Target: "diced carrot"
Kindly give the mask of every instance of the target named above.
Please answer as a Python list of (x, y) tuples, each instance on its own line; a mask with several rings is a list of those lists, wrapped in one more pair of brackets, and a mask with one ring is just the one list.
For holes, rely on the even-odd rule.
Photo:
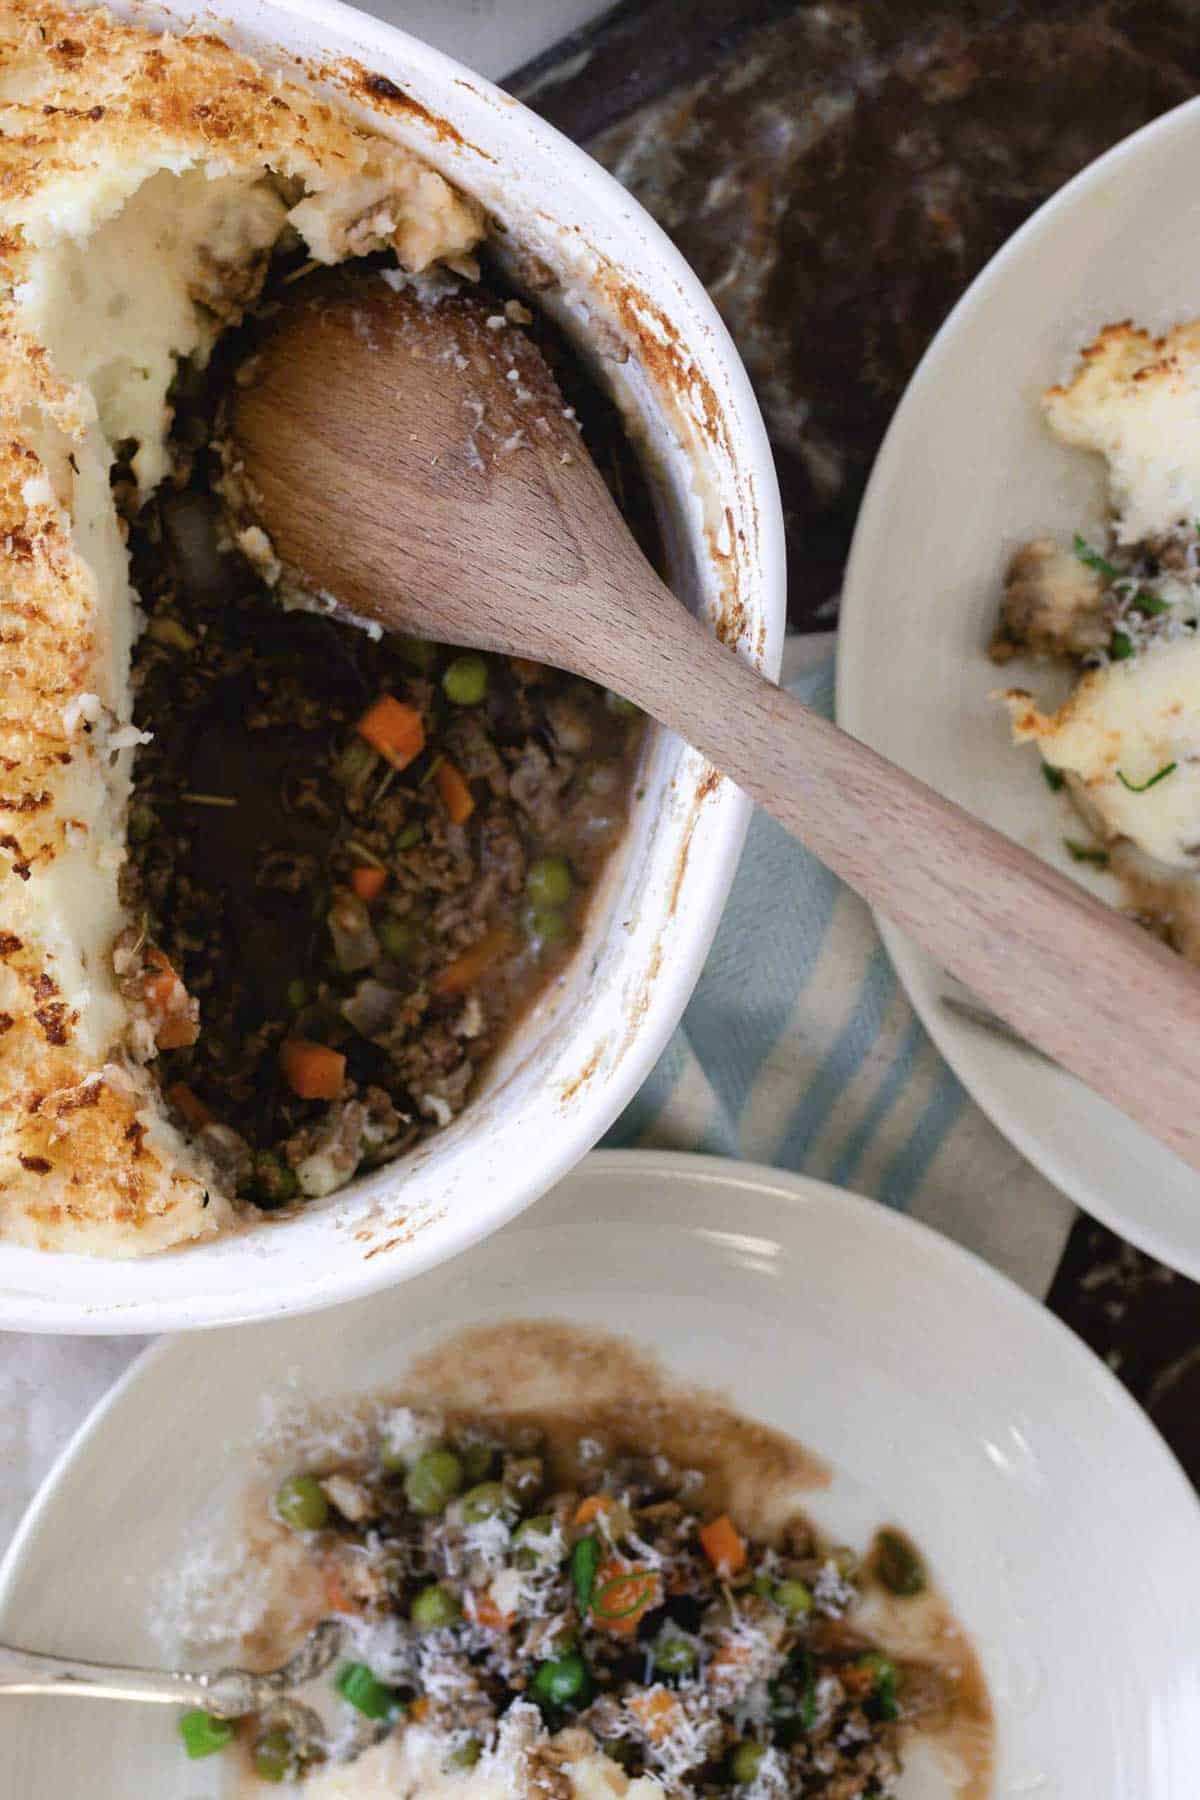
[(488, 1629), (499, 1631), (509, 1629), (515, 1615), (502, 1612), (488, 1590), (474, 1590), (469, 1593), (467, 1600), (468, 1611), (474, 1623)]
[(370, 865), (357, 865), (350, 871), (350, 884), (353, 891), (360, 900), (368, 903), (378, 897), (388, 882), (388, 873), (386, 869)]
[(341, 1054), (312, 1041), (297, 1038), (285, 1040), (280, 1047), (279, 1058), (284, 1078), (299, 1098), (317, 1100), (333, 1100), (339, 1097), (343, 1089), (346, 1058)]
[(427, 1695), (421, 1695), (414, 1700), (408, 1708), (408, 1719), (414, 1723), (422, 1723), (429, 1713), (431, 1708), (431, 1701)]
[(468, 783), (457, 767), (446, 759), (437, 766), (435, 778), (438, 793), (452, 822), (461, 825), (470, 817), (475, 807), (475, 802)]
[(456, 995), (467, 991), (478, 981), (491, 965), (508, 951), (513, 943), (513, 936), (508, 927), (502, 925), (491, 928), (476, 944), (469, 947), (450, 963), (434, 978), (432, 985), (434, 993), (444, 996)]
[(626, 1707), (638, 1720), (646, 1736), (654, 1743), (660, 1743), (672, 1733), (681, 1719), (682, 1709), (679, 1700), (663, 1686), (655, 1686), (636, 1693), (625, 1701)]
[(166, 1088), (166, 1097), (169, 1102), (193, 1130), (199, 1130), (213, 1121), (214, 1114), (185, 1081), (177, 1081)]
[(634, 1635), (646, 1613), (662, 1603), (661, 1579), (655, 1571), (628, 1565), (618, 1560), (611, 1560), (601, 1564), (597, 1571), (591, 1599), (591, 1618), (596, 1625), (614, 1635), (623, 1637)]
[(197, 1040), (198, 1030), (193, 1008), (185, 986), (165, 954), (156, 947), (147, 951), (147, 961), (154, 972), (146, 976), (142, 984), (142, 995), (153, 1025), (156, 1045), (159, 1050), (188, 1047)]
[(728, 1578), (738, 1574), (746, 1565), (746, 1545), (728, 1515), (723, 1514), (700, 1529), (699, 1535), (702, 1546), (711, 1564), (719, 1575)]
[(593, 1522), (602, 1514), (612, 1513), (619, 1503), (609, 1495), (595, 1494), (586, 1497), (581, 1501), (574, 1514), (572, 1522), (574, 1526), (581, 1527)]
[(346, 1587), (343, 1570), (337, 1563), (330, 1563), (323, 1569), (323, 1584), (325, 1605), (329, 1613), (347, 1613), (362, 1611), (361, 1604), (352, 1597)]
[(358, 720), (357, 731), (391, 766), (402, 770), (420, 755), (425, 746), (426, 738), (423, 720), (418, 710), (388, 694), (384, 694)]

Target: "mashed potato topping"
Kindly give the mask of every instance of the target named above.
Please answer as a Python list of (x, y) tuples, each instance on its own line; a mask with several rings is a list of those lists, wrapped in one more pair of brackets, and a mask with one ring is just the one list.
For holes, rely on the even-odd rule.
[(136, 930), (118, 891), (134, 747), (129, 666), (139, 615), (109, 475), (119, 445), (144, 496), (167, 474), (171, 383), (180, 357), (204, 361), (221, 331), (257, 296), (272, 246), (297, 232), (318, 262), (389, 248), (414, 271), (439, 258), (461, 268), (483, 227), (479, 209), (407, 152), (358, 128), (333, 108), (207, 36), (177, 38), (134, 31), (101, 12), (78, 13), (30, 0), (7, 0), (0, 17), (0, 555), (5, 698), (0, 727), (0, 1235), (31, 1245), (124, 1257), (216, 1232), (233, 1214), (214, 1166), (171, 1125), (144, 1065), (156, 1048), (153, 1026), (120, 982), (121, 940)]
[(1157, 338), (1127, 322), (1107, 328), (1081, 353), (1078, 369), (1069, 385), (1052, 388), (1043, 399), (1047, 418), (1055, 434), (1065, 443), (1096, 451), (1107, 458), (1111, 500), (1118, 543), (1135, 544), (1171, 533), (1194, 520), (1200, 509), (1200, 321), (1191, 321)]
[[(385, 1739), (351, 1763), (330, 1764), (313, 1772), (294, 1788), (309, 1800), (506, 1800), (535, 1791), (523, 1766), (535, 1744), (544, 1752), (547, 1743), (536, 1707), (519, 1705), (511, 1709), (494, 1748), (470, 1768), (448, 1766), (444, 1737), (418, 1727)], [(555, 1774), (562, 1786), (555, 1790), (571, 1800), (663, 1800), (667, 1790), (652, 1776), (629, 1779), (617, 1763), (599, 1751), (589, 1732), (567, 1730), (550, 1742), (556, 1755)], [(280, 1791), (247, 1775), (245, 1796)]]
[(1142, 655), (1088, 671), (1060, 710), (1044, 715), (1026, 694), (1015, 692), (1006, 697), (1017, 742), (1036, 741), (1046, 764), (1080, 783), (1080, 797), (1109, 837), (1130, 839), (1159, 861), (1172, 866), (1195, 868), (1200, 845), (1200, 640), (1193, 635), (1147, 649)]

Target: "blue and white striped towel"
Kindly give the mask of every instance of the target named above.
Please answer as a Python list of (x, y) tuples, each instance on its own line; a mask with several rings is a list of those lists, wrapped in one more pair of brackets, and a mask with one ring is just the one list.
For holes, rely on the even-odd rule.
[[(1004, 1141), (966, 1094), (925, 1033), (900, 986), (865, 905), (771, 819), (756, 813), (726, 912), (684, 1020), (644, 1086), (612, 1130), (606, 1143), (692, 1149), (769, 1163), (842, 1185), (918, 1216), (978, 1252), (1040, 1296), (1051, 1281), (1073, 1215), (1071, 1205)], [(783, 677), (792, 691), (825, 715), (832, 716), (835, 662), (832, 637), (789, 640)]]

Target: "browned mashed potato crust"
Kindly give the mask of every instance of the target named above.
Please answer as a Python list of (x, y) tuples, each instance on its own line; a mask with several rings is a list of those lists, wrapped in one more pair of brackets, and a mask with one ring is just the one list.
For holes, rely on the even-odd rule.
[[(71, 702), (109, 688), (117, 727), (128, 722), (128, 644), (114, 666), (108, 603), (75, 529), (83, 445), (102, 443), (88, 394), (64, 374), (22, 321), (20, 293), (51, 233), (80, 236), (89, 204), (99, 225), (114, 215), (139, 184), (163, 170), (280, 177), (288, 204), (336, 185), (377, 215), (380, 184), (388, 188), (390, 209), (382, 231), (353, 217), (324, 218), (312, 252), (325, 261), (388, 243), (410, 269), (439, 258), (461, 262), (482, 231), (481, 211), (406, 151), (364, 131), (298, 84), (273, 75), (211, 35), (148, 35), (98, 11), (81, 13), (36, 0), (9, 0), (0, 9), (0, 580), (4, 697), (0, 727), (0, 1236), (38, 1247), (125, 1256), (212, 1234), (234, 1216), (203, 1158), (170, 1124), (138, 1049), (136, 1024), (113, 981), (111, 946), (66, 944), (54, 895), (77, 859), (118, 923), (120, 841), (130, 755), (71, 717)], [(231, 319), (253, 294), (240, 292), (235, 272), (218, 269), (195, 299)], [(104, 808), (81, 820), (76, 800), (107, 791), (118, 829), (97, 843)]]

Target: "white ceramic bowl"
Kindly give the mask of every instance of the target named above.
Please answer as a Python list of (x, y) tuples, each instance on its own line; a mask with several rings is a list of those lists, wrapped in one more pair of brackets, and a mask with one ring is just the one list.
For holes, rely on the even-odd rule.
[[(216, 1540), (279, 1408), (397, 1387), (407, 1365), (466, 1327), (522, 1316), (623, 1333), (680, 1379), (723, 1390), (734, 1407), (797, 1438), (831, 1463), (830, 1485), (804, 1492), (803, 1507), (827, 1535), (861, 1548), (885, 1520), (912, 1532), (978, 1652), (996, 1713), (997, 1753), (993, 1800), (1195, 1800), (1200, 1753), (1200, 1508), (1181, 1470), (1119, 1382), (1059, 1322), (980, 1261), (890, 1209), (779, 1171), (710, 1158), (629, 1152), (593, 1156), (513, 1227), (401, 1295), (379, 1295), (332, 1315), (156, 1345), (98, 1407), (50, 1474), (0, 1568), (0, 1638), (29, 1647), (112, 1662), (160, 1661), (171, 1649), (153, 1627), (170, 1605), (187, 1549)], [(0, 1791), (10, 1800), (230, 1800), (219, 1758), (189, 1766), (181, 1756), (174, 1711), (58, 1698), (0, 1702)], [(944, 1774), (914, 1753), (901, 1790), (904, 1800), (954, 1800)]]
[[(1078, 879), (1086, 873), (1068, 859), (1062, 838), (1081, 832), (1077, 815), (1040, 780), (1035, 753), (1013, 749), (995, 689), (1013, 684), (1046, 690), (1047, 671), (1016, 663), (999, 671), (986, 657), (1006, 563), (1016, 546), (1043, 531), (1068, 544), (1073, 531), (1100, 532), (1105, 510), (1101, 461), (1060, 445), (1042, 423), (1038, 395), (1071, 367), (1076, 352), (1104, 323), (1131, 317), (1154, 330), (1200, 313), (1200, 102), (1189, 102), (1116, 147), (1049, 201), (990, 263), (946, 322), (914, 377), (881, 450), (858, 523), (845, 586), (839, 645), (838, 718), (846, 729)], [(931, 960), (884, 923), (884, 938), (914, 1004), (949, 1063), (1003, 1133), (1077, 1203), (1174, 1267), (1200, 1278), (1200, 1177), (1126, 1117), (1067, 1074), (946, 1013), (939, 1000), (952, 986)], [(1087, 885), (1119, 902), (1115, 882), (1093, 875)], [(1154, 1080), (1148, 1069), (1130, 1071), (1130, 1081)]]
[[(567, 976), (524, 1023), (461, 1119), (414, 1154), (290, 1220), (267, 1219), (225, 1239), (137, 1262), (109, 1263), (0, 1246), (0, 1328), (100, 1333), (178, 1330), (256, 1319), (325, 1306), (410, 1278), (496, 1229), (547, 1188), (596, 1142), (649, 1071), (683, 1010), (715, 929), (747, 824), (748, 802), (681, 742), (658, 732), (650, 744), (628, 839), (610, 870), (583, 945)], [(778, 669), (785, 606), (782, 525), (773, 464), (754, 398), (731, 342), (699, 282), (651, 219), (599, 165), (497, 88), (407, 35), (330, 0), (232, 0), (217, 17), (189, 4), (114, 9), (138, 22), (183, 27), (193, 15), (269, 65), (304, 74), (380, 131), (412, 147), (487, 206), (512, 246), (535, 255), (558, 279), (550, 304), (626, 410), (647, 448), (676, 591), (768, 674)], [(382, 78), (385, 97), (369, 108), (345, 99), (346, 60)]]

